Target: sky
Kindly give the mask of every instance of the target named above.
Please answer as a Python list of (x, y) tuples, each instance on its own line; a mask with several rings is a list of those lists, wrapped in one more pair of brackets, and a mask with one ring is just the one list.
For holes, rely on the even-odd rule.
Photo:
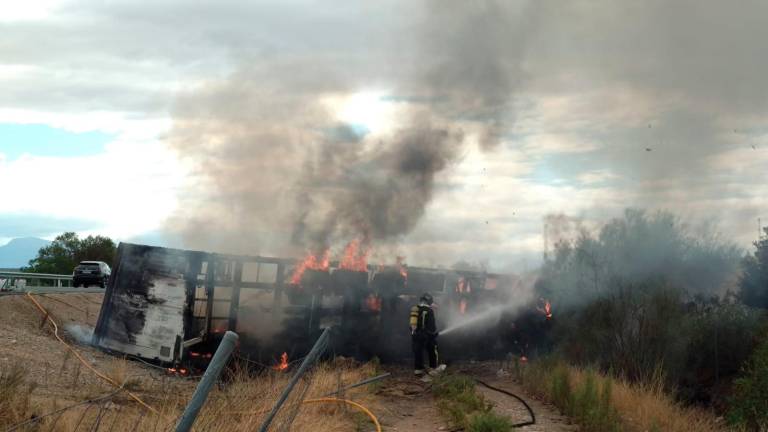
[[(500, 270), (537, 266), (544, 246), (543, 228), (546, 215), (561, 214), (592, 228), (632, 207), (670, 210), (693, 224), (715, 223), (723, 237), (747, 249), (757, 235), (758, 218), (768, 219), (764, 197), (768, 195), (768, 44), (768, 4), (762, 1), (535, 1), (316, 2), (312, 1), (132, 1), (0, 1), (0, 241), (27, 236), (50, 238), (65, 230), (224, 252), (297, 256), (321, 243), (336, 250), (357, 234), (369, 238), (382, 261), (398, 255), (422, 265), (449, 265), (460, 260), (483, 263)], [(414, 174), (404, 163), (413, 151), (431, 161)]]

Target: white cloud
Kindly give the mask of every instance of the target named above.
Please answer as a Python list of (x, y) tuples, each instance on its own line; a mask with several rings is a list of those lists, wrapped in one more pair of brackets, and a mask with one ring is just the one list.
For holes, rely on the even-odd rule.
[(56, 8), (67, 2), (59, 0), (40, 0), (28, 1), (6, 0), (0, 0), (0, 21), (35, 20), (41, 20), (50, 17)]
[(84, 219), (94, 221), (94, 231), (119, 238), (124, 238), (160, 228), (167, 217), (176, 209), (178, 189), (184, 184), (185, 170), (174, 154), (158, 141), (134, 141), (121, 139), (107, 145), (105, 153), (91, 156), (75, 157), (43, 157), (26, 155), (12, 161), (0, 161), (0, 189), (4, 198), (0, 203), (0, 214), (37, 214), (58, 218)]

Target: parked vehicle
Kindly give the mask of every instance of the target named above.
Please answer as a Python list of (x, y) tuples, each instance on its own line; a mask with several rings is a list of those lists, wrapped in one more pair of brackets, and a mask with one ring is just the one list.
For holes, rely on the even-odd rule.
[(73, 286), (78, 287), (82, 286), (87, 287), (91, 285), (98, 285), (99, 287), (106, 288), (111, 274), (111, 269), (106, 263), (99, 261), (81, 261), (75, 268), (73, 274)]

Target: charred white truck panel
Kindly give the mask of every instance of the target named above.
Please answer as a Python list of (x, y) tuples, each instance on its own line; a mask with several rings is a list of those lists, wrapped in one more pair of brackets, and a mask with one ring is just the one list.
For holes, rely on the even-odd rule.
[(185, 283), (183, 275), (169, 276), (146, 274), (147, 294), (121, 293), (113, 301), (122, 307), (123, 311), (121, 319), (117, 321), (110, 320), (110, 325), (119, 327), (109, 330), (132, 330), (129, 338), (113, 337), (119, 332), (109, 331), (107, 337), (100, 338), (99, 345), (104, 348), (140, 357), (170, 362), (174, 361), (174, 350), (177, 340), (184, 337), (184, 312), (186, 305)]
[(189, 331), (189, 311), (197, 273), (199, 269), (201, 253), (121, 243), (118, 249), (117, 262), (107, 289), (94, 336), (94, 342), (101, 348), (139, 357), (170, 363), (180, 360), (184, 337)]

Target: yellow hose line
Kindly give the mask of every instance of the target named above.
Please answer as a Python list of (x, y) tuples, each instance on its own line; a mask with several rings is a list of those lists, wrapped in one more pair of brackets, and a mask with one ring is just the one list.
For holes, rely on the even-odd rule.
[(345, 399), (331, 398), (318, 398), (316, 399), (309, 399), (302, 402), (304, 404), (314, 403), (329, 402), (341, 402), (355, 407), (364, 412), (372, 421), (376, 427), (377, 432), (382, 432), (381, 426), (376, 416), (368, 409), (364, 406), (356, 402), (349, 400)]
[(81, 354), (59, 336), (57, 323), (50, 317), (50, 315), (47, 310), (34, 298), (30, 292), (26, 292), (27, 296), (43, 314), (53, 327), (54, 331), (54, 335), (58, 341), (62, 343), (80, 362), (94, 373), (98, 377), (116, 387), (124, 390), (131, 398), (144, 407), (156, 414), (160, 414), (157, 410), (143, 401), (136, 395), (128, 390), (109, 377), (103, 374), (90, 365), (81, 355)]
[[(371, 419), (372, 423), (376, 426), (377, 432), (382, 432), (381, 426), (376, 416), (368, 409), (364, 406), (356, 402), (349, 400), (336, 398), (326, 397), (324, 398), (309, 399), (301, 402), (301, 404), (319, 403), (326, 402), (338, 402), (345, 403), (359, 409), (367, 415)], [(243, 415), (253, 415), (264, 414), (270, 411), (270, 409), (263, 409), (265, 410), (253, 411), (238, 411), (228, 412), (228, 414)], [(295, 403), (290, 405), (295, 406)]]

